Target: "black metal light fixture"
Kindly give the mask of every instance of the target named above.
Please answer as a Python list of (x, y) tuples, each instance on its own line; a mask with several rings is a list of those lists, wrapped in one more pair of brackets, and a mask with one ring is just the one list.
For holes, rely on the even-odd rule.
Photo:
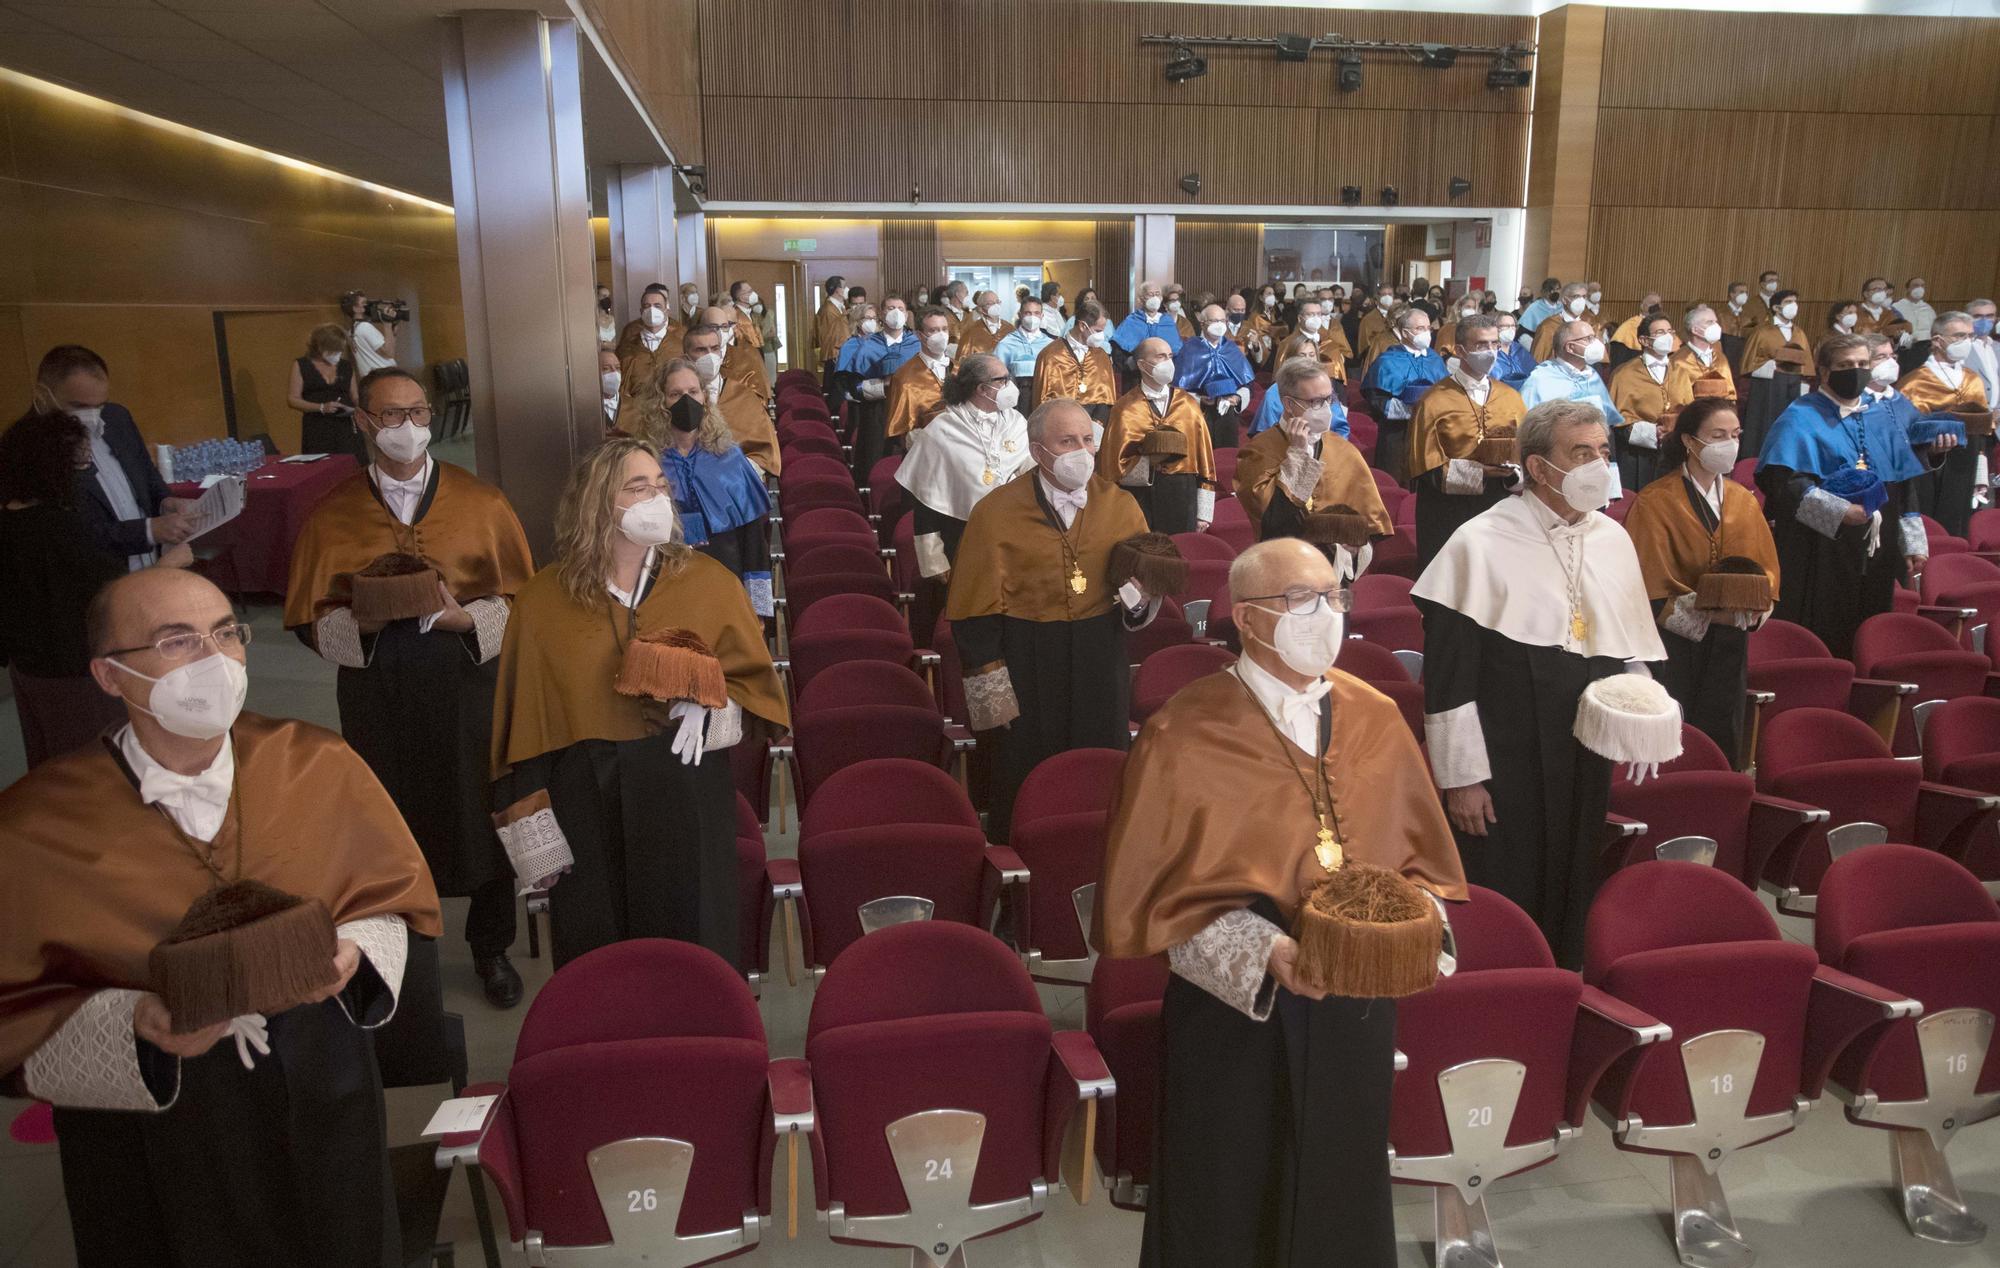
[(1191, 196), (1199, 195), (1202, 185), (1202, 179), (1198, 171), (1184, 174), (1179, 181), (1179, 185), (1183, 192)]
[(1400, 199), (1397, 187), (1390, 185), (1384, 185), (1379, 192), (1379, 199), (1382, 206), (1395, 206), (1399, 204)]
[(1453, 46), (1430, 43), (1417, 45), (1414, 55), (1419, 64), (1428, 68), (1447, 69), (1455, 65), (1459, 50)]
[(1363, 191), (1359, 185), (1342, 185), (1341, 192), (1341, 202), (1347, 206), (1355, 206), (1360, 203)]
[(1208, 68), (1206, 60), (1196, 54), (1185, 43), (1176, 46), (1164, 69), (1165, 78), (1171, 83), (1179, 84), (1206, 75)]
[(1341, 54), (1338, 60), (1336, 76), (1336, 86), (1339, 91), (1345, 93), (1357, 92), (1361, 89), (1363, 81), (1363, 63), (1359, 52), (1350, 51)]
[(1466, 177), (1454, 176), (1448, 181), (1448, 197), (1453, 201), (1469, 193), (1472, 188), (1472, 183)]
[(1280, 34), (1274, 38), (1279, 61), (1302, 62), (1309, 60), (1315, 42), (1314, 37), (1292, 34)]
[(1488, 89), (1501, 90), (1528, 87), (1532, 81), (1532, 71), (1519, 65), (1514, 55), (1515, 50), (1509, 48), (1496, 58), (1488, 69), (1486, 81)]

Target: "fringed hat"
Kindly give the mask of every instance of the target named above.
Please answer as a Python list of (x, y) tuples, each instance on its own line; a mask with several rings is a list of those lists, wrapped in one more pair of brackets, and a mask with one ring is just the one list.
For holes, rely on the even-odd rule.
[(1157, 427), (1148, 431), (1140, 438), (1139, 447), (1141, 453), (1150, 458), (1173, 458), (1184, 457), (1188, 452), (1189, 443), (1186, 435), (1175, 427)]
[(1134, 535), (1113, 545), (1109, 553), (1107, 579), (1114, 590), (1128, 581), (1134, 582), (1149, 595), (1164, 595), (1182, 591), (1188, 583), (1189, 567), (1169, 535), (1151, 532)]
[(1422, 889), (1395, 871), (1371, 865), (1344, 863), (1313, 888), (1294, 921), (1293, 936), (1298, 945), (1297, 970), (1302, 981), (1339, 996), (1357, 998), (1398, 998), (1428, 989), (1436, 980), (1443, 936), (1442, 921), (1435, 903)]
[(1778, 368), (1794, 374), (1804, 374), (1808, 372), (1810, 359), (1808, 353), (1788, 344), (1777, 349), (1772, 358)]
[(1642, 674), (1622, 673), (1593, 681), (1583, 692), (1573, 727), (1574, 737), (1588, 750), (1615, 762), (1656, 764), (1670, 761), (1681, 755), (1681, 709), (1660, 683)]
[(1863, 467), (1848, 467), (1834, 473), (1823, 482), (1822, 487), (1827, 492), (1861, 506), (1864, 511), (1871, 515), (1878, 511), (1888, 502), (1888, 491), (1880, 475), (1873, 470)]
[(1736, 394), (1734, 383), (1718, 374), (1707, 374), (1693, 380), (1691, 386), (1692, 394), (1695, 399), (1706, 397), (1719, 397), (1734, 398)]
[(1323, 511), (1308, 512), (1304, 517), (1299, 535), (1305, 540), (1319, 546), (1340, 546), (1354, 551), (1370, 541), (1372, 527), (1368, 518), (1345, 503), (1332, 506)]
[(692, 700), (705, 708), (718, 709), (727, 705), (726, 683), (723, 667), (702, 638), (687, 629), (669, 628), (638, 635), (627, 645), (614, 687), (620, 694), (665, 702)]
[(1503, 434), (1490, 434), (1482, 438), (1476, 445), (1471, 456), (1472, 460), (1489, 467), (1496, 467), (1508, 464), (1518, 463), (1520, 459), (1517, 434), (1511, 430)]
[(1772, 607), (1770, 579), (1762, 565), (1744, 556), (1728, 556), (1721, 559), (1697, 580), (1694, 605), (1701, 610), (1718, 611), (1725, 610), (1759, 612)]
[(274, 1014), (294, 1006), (337, 982), (335, 927), (327, 907), (320, 900), (300, 898), (255, 881), (240, 881), (208, 892), (193, 903), (175, 929), (153, 950), (148, 961), (151, 985), (169, 1010), (174, 1034), (187, 1034), (249, 1013)]
[(424, 617), (440, 610), (440, 574), (419, 555), (393, 552), (378, 557), (351, 577), (351, 611), (358, 625), (379, 626), (398, 620)]

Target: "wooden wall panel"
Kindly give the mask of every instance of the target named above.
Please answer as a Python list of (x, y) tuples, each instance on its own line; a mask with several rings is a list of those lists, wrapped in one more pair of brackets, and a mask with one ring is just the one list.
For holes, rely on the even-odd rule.
[(700, 90), (699, 0), (584, 0), (586, 8), (645, 105), (659, 131), (680, 162), (692, 164), (703, 163)]
[(1569, 5), (1548, 15), (1541, 23), (1541, 53), (1533, 115), (1533, 137), (1526, 196), (1530, 232), (1524, 256), (1537, 279), (1546, 272), (1568, 277), (1583, 269), (1591, 215), (1593, 168), (1596, 153), (1606, 12), (1600, 5)]
[(1175, 278), (1194, 296), (1206, 290), (1214, 293), (1220, 301), (1226, 299), (1225, 292), (1247, 284), (1261, 274), (1261, 223), (1179, 220), (1175, 227)]
[(890, 218), (882, 221), (880, 272), (883, 284), (882, 296), (895, 292), (901, 292), (907, 299), (920, 287), (933, 286), (943, 275), (937, 221), (928, 219), (906, 219)]
[(1095, 221), (1094, 262), (1094, 282), (1100, 298), (1114, 322), (1122, 319), (1130, 311), (1132, 283), (1133, 222), (1129, 219)]

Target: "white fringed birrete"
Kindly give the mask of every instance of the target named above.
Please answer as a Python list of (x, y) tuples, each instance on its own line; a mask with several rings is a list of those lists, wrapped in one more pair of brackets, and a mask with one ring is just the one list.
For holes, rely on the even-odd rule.
[(1615, 762), (1654, 764), (1668, 762), (1681, 755), (1681, 709), (1661, 684), (1642, 674), (1623, 673), (1594, 681), (1583, 691), (1573, 729), (1574, 737), (1588, 749)]

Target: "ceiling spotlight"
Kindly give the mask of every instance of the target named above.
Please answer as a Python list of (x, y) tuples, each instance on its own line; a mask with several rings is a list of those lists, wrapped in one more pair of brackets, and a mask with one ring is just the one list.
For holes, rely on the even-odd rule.
[(1314, 46), (1314, 37), (1291, 34), (1279, 34), (1274, 41), (1279, 61), (1303, 62), (1308, 60)]
[(1443, 69), (1453, 67), (1459, 51), (1454, 47), (1445, 45), (1426, 43), (1418, 46), (1418, 50), (1413, 54), (1421, 65), (1430, 68)]
[(1359, 53), (1350, 51), (1339, 56), (1336, 77), (1336, 86), (1338, 91), (1346, 93), (1359, 91), (1363, 81), (1363, 64)]
[(1448, 198), (1455, 200), (1470, 192), (1473, 184), (1466, 178), (1455, 176), (1448, 181)]
[(1341, 189), (1341, 200), (1344, 205), (1355, 206), (1361, 202), (1362, 190), (1358, 185), (1344, 185)]
[(1176, 45), (1174, 51), (1165, 65), (1164, 74), (1168, 82), (1177, 84), (1206, 75), (1208, 68), (1206, 60), (1196, 55), (1191, 48), (1185, 45)]
[(1197, 172), (1189, 172), (1181, 177), (1179, 181), (1180, 188), (1187, 194), (1191, 196), (1199, 195), (1202, 185), (1201, 175)]
[(1396, 186), (1386, 185), (1380, 189), (1379, 198), (1382, 206), (1395, 206), (1399, 204), (1399, 193)]
[(1488, 89), (1499, 90), (1528, 87), (1532, 80), (1532, 71), (1516, 64), (1512, 48), (1495, 58), (1487, 73), (1486, 82)]

